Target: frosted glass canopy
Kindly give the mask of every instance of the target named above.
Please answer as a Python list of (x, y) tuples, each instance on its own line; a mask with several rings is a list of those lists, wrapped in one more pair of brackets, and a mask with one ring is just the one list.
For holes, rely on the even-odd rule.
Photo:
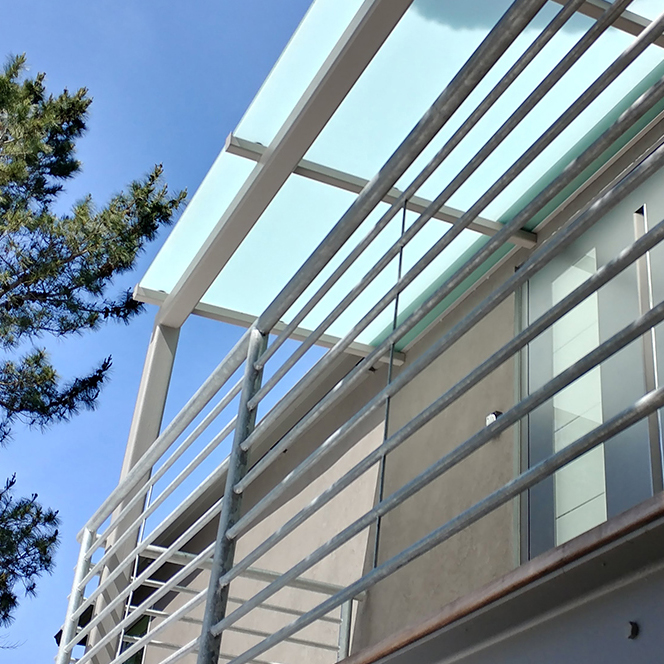
[[(469, 0), (447, 3), (430, 0), (415, 0), (312, 144), (304, 159), (324, 169), (334, 169), (351, 179), (371, 180), (511, 4), (508, 0)], [(353, 202), (356, 193), (302, 175), (291, 174), (204, 295), (201, 303), (239, 314), (244, 322), (262, 312)], [(315, 0), (305, 17), (235, 131), (234, 137), (254, 146), (258, 154), (272, 143), (363, 4), (362, 0)], [(484, 218), (504, 223), (563, 168), (642, 91), (642, 80), (662, 75), (664, 49), (653, 44), (576, 119), (481, 213)], [(524, 152), (635, 38), (621, 30), (610, 27), (572, 67), (525, 119), (445, 203), (458, 211), (467, 210)], [(226, 145), (139, 285), (145, 290), (170, 293), (195, 258), (196, 254), (258, 163), (235, 153)], [(593, 24), (593, 19), (577, 13), (564, 26), (420, 189), (417, 196), (434, 200)], [(561, 8), (561, 4), (549, 1), (396, 185), (403, 190), (464, 121)], [(312, 330), (400, 235), (402, 222), (409, 226), (418, 216), (409, 211), (404, 219), (399, 214), (301, 325)], [(466, 254), (488, 238), (474, 230), (465, 230), (404, 293), (399, 305), (404, 312), (416, 304)], [(340, 337), (396, 281), (396, 260), (327, 331)], [(414, 264), (449, 227), (446, 221), (432, 218), (404, 252), (404, 271)], [(368, 344), (383, 335), (393, 315), (386, 310), (358, 339)], [(294, 312), (353, 247), (352, 237), (346, 250), (339, 253), (289, 313)], [(661, 9), (659, 0), (635, 0), (629, 10), (652, 20)], [(362, 237), (388, 207), (381, 203), (353, 237)]]

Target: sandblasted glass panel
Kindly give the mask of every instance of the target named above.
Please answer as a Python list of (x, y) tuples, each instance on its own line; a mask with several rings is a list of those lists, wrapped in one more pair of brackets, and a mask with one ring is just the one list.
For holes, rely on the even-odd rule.
[[(536, 556), (551, 547), (562, 543), (647, 499), (653, 492), (652, 440), (647, 420), (642, 420), (568, 465), (529, 491), (529, 556)], [(534, 465), (577, 440), (633, 404), (646, 393), (646, 356), (643, 338), (638, 338), (590, 371), (532, 412), (528, 422), (528, 464)], [(579, 304), (531, 343), (528, 352), (528, 392), (532, 393), (643, 315), (637, 266), (633, 264)], [(662, 174), (658, 173), (626, 197), (569, 247), (556, 257), (530, 280), (528, 290), (528, 320), (532, 323), (635, 241), (634, 213), (645, 206), (657, 218), (664, 216), (661, 191)], [(659, 246), (651, 255), (654, 305), (661, 301), (664, 290), (657, 287)], [(657, 337), (657, 360), (661, 348)]]
[[(604, 521), (606, 517), (606, 489), (603, 445), (600, 445), (556, 473), (554, 477), (556, 545), (560, 544)], [(558, 452), (602, 423), (602, 400), (601, 367), (597, 367), (554, 396), (553, 401), (553, 449)], [(552, 326), (552, 350), (553, 374), (557, 376), (599, 345), (599, 312), (598, 297), (596, 292)], [(593, 248), (569, 267), (552, 282), (552, 303), (556, 304), (593, 274), (597, 266), (596, 252)]]

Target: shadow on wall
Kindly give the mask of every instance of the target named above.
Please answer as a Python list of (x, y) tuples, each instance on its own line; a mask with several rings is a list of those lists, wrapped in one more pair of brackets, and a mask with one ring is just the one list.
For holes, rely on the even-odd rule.
[[(426, 19), (446, 25), (453, 29), (488, 29), (494, 26), (511, 4), (511, 0), (415, 0), (412, 6), (414, 10)], [(549, 23), (562, 5), (549, 3), (537, 15), (530, 25), (539, 30)], [(587, 30), (589, 18), (577, 15), (569, 20), (562, 29), (566, 32), (577, 33)]]

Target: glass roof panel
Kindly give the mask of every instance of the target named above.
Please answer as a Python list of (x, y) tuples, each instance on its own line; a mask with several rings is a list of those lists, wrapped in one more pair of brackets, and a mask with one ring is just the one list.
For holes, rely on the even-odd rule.
[(652, 20), (662, 11), (662, 5), (661, 0), (634, 0), (628, 10), (635, 13)]
[(171, 291), (255, 166), (253, 162), (222, 151), (217, 158), (156, 257), (141, 281), (141, 286), (167, 293)]
[[(292, 175), (203, 298), (203, 302), (256, 317), (272, 300), (352, 203), (355, 195), (296, 175)], [(400, 233), (401, 219), (399, 214), (387, 227), (306, 318), (301, 326), (313, 330), (343, 297), (354, 287), (397, 239)], [(330, 327), (326, 333), (342, 337), (395, 282), (397, 274), (397, 262), (395, 258), (378, 277)], [(285, 316), (283, 321), (288, 322), (389, 207), (381, 203)], [(441, 266), (461, 254), (477, 237), (476, 233), (467, 231), (405, 291), (402, 303), (407, 305), (440, 274)], [(408, 269), (445, 231), (450, 225), (434, 219), (426, 228), (415, 237), (404, 255), (404, 268)], [(393, 309), (389, 308), (359, 336), (358, 341), (369, 343), (391, 321)], [(418, 216), (409, 212), (407, 224)]]
[(238, 136), (268, 146), (295, 106), (362, 4), (364, 0), (315, 0), (239, 124), (235, 132)]
[[(505, 11), (512, 0), (468, 0), (462, 3), (441, 3), (437, 0), (416, 0), (306, 155), (308, 159), (369, 179), (373, 177)], [(255, 317), (261, 313), (352, 203), (354, 194), (292, 174), (201, 301)], [(361, 0), (316, 0), (235, 132), (239, 138), (269, 144), (361, 4)], [(484, 164), (447, 202), (465, 210), (483, 193), (634, 38), (610, 28)], [(169, 292), (256, 164), (223, 151), (140, 284), (145, 287)], [(417, 194), (433, 199), (593, 23), (590, 18), (577, 14), (551, 42)], [(552, 144), (534, 163), (483, 212), (483, 217), (500, 218), (553, 168), (639, 80), (664, 60), (664, 49), (652, 47)], [(397, 185), (404, 187), (470, 113), (561, 7), (550, 2), (463, 105)], [(381, 235), (305, 320), (302, 326), (313, 330), (399, 236), (402, 220), (398, 214)], [(400, 297), (400, 311), (411, 309), (463, 257), (487, 239), (466, 230)], [(396, 281), (396, 258), (326, 332), (342, 337)], [(388, 207), (381, 204), (285, 316), (288, 321)], [(408, 270), (443, 234), (449, 225), (432, 219), (405, 250), (403, 271)], [(358, 339), (366, 343), (382, 336), (393, 320), (391, 305)], [(644, 13), (657, 4), (645, 1), (631, 7)], [(408, 213), (406, 223), (411, 224), (417, 215)]]

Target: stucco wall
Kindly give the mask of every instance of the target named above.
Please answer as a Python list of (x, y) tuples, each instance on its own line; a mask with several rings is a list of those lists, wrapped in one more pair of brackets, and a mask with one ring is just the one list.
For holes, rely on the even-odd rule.
[[(257, 562), (254, 567), (280, 573), (286, 571), (372, 507), (376, 480), (376, 467), (340, 494)], [(382, 441), (382, 422), (367, 433), (358, 438), (350, 450), (325, 472), (311, 481), (302, 491), (267, 517), (238, 541), (235, 558), (239, 560), (352, 467)], [(319, 642), (328, 645), (326, 649), (291, 643), (282, 644), (263, 656), (269, 661), (305, 661), (312, 664), (326, 664), (337, 660), (338, 624), (327, 621), (319, 621), (295, 635), (297, 639)], [(365, 531), (348, 542), (333, 554), (307, 572), (304, 578), (341, 586), (361, 576), (369, 532)], [(266, 609), (256, 609), (237, 623), (237, 627), (271, 633), (298, 617)], [(325, 599), (326, 595), (288, 586), (267, 601), (273, 605), (303, 611), (312, 608)], [(159, 635), (158, 640), (165, 643), (183, 645), (200, 635), (200, 624), (180, 621), (170, 626)], [(228, 631), (222, 639), (222, 653), (239, 654), (259, 641), (261, 637), (245, 633)], [(231, 584), (231, 597), (247, 600), (268, 584), (254, 579), (240, 578)], [(173, 594), (168, 600), (160, 603), (159, 609), (171, 614), (192, 598), (191, 594)], [(146, 649), (145, 664), (157, 664), (174, 651), (166, 647), (151, 646)], [(207, 570), (202, 570), (187, 581), (186, 585), (193, 590), (205, 589), (209, 578)], [(199, 605), (189, 616), (201, 620), (203, 613), (203, 605)], [(181, 660), (187, 663), (197, 661), (194, 654)], [(229, 612), (238, 607), (238, 601), (229, 604)], [(162, 618), (154, 618), (152, 628), (161, 622)], [(340, 613), (337, 609), (330, 617), (337, 618)]]
[[(384, 580), (368, 592), (367, 599), (360, 604), (353, 644), (353, 652), (376, 642), (395, 631), (429, 616), (446, 604), (512, 569), (518, 560), (516, 513), (515, 505), (507, 505)], [(517, 442), (514, 431), (510, 429), (385, 516), (381, 523), (378, 564), (392, 557), (511, 479), (518, 463)], [(486, 415), (496, 410), (504, 412), (515, 403), (515, 363), (508, 361), (389, 455), (386, 462), (385, 497), (398, 489), (484, 426)], [(510, 298), (436, 360), (391, 401), (389, 416), (389, 432), (395, 432), (513, 336), (515, 323), (514, 299)], [(511, 261), (416, 343), (408, 353), (406, 367), (489, 293), (488, 289), (511, 274), (515, 265)], [(372, 549), (367, 551), (366, 568), (371, 568)]]

